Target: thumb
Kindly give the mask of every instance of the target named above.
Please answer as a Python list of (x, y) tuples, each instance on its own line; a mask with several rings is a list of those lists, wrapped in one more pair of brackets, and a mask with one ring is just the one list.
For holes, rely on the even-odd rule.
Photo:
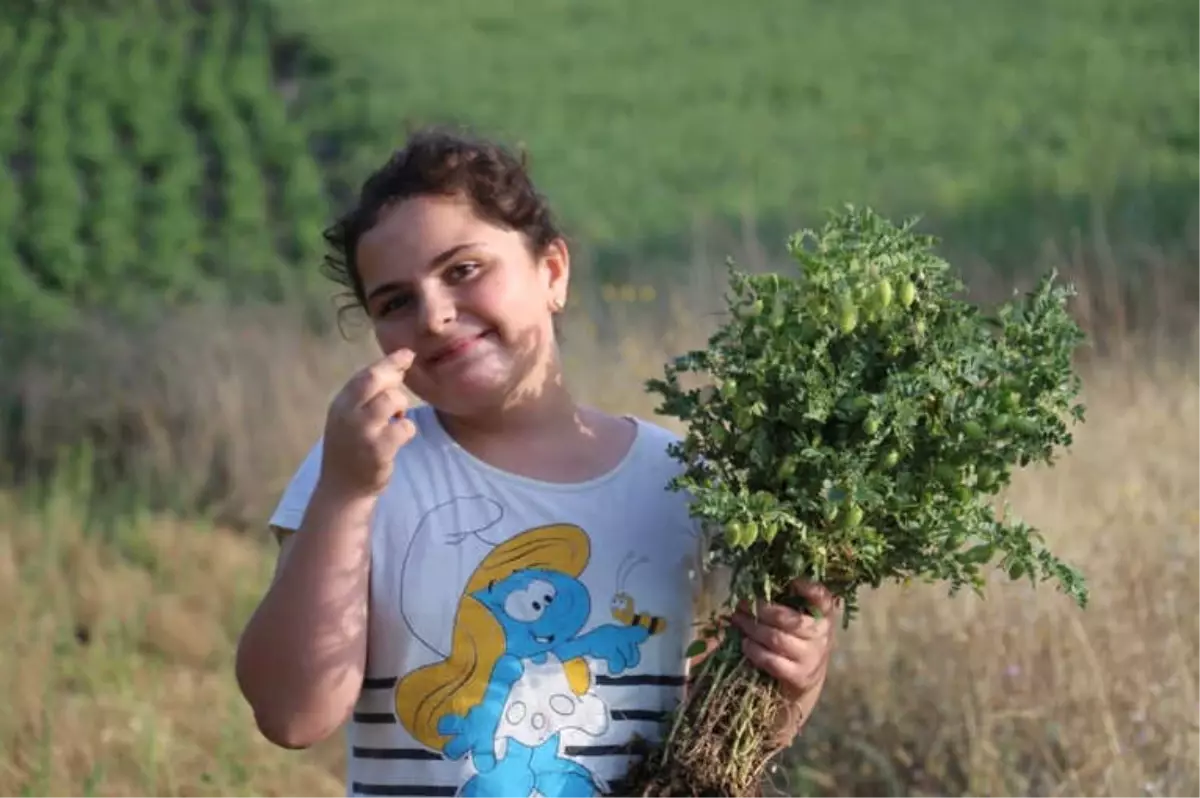
[(392, 365), (402, 372), (407, 371), (412, 365), (415, 359), (415, 354), (410, 348), (399, 348), (387, 354), (383, 361)]

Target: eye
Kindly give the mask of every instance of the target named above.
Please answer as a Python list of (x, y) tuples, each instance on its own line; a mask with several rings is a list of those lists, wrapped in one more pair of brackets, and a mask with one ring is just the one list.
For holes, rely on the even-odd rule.
[(532, 583), (522, 590), (515, 591), (508, 596), (504, 603), (504, 610), (512, 619), (527, 623), (532, 622), (541, 617), (545, 610), (554, 600), (556, 592), (552, 585), (546, 582), (539, 580)]
[(505, 613), (514, 620), (525, 623), (533, 622), (542, 615), (542, 608), (524, 591), (519, 591), (509, 595), (504, 602)]
[(404, 293), (396, 293), (386, 299), (378, 305), (378, 311), (379, 315), (385, 315), (391, 312), (403, 309), (410, 304), (412, 298), (410, 294)]
[(445, 273), (447, 281), (453, 284), (464, 281), (470, 278), (480, 269), (480, 263), (473, 261), (464, 261), (448, 268)]

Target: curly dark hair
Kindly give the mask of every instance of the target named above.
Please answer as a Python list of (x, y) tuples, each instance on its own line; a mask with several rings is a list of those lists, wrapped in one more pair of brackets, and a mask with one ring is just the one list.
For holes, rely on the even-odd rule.
[(375, 225), (380, 212), (390, 204), (416, 196), (465, 196), (482, 219), (522, 233), (533, 255), (541, 255), (552, 242), (562, 236), (546, 199), (536, 190), (528, 173), (528, 161), (526, 151), (515, 152), (496, 141), (448, 127), (430, 126), (413, 132), (402, 147), (363, 182), (357, 204), (324, 232), (324, 239), (333, 251), (324, 258), (324, 273), (349, 291), (358, 307), (366, 307), (363, 286), (356, 262), (356, 251), (360, 238)]

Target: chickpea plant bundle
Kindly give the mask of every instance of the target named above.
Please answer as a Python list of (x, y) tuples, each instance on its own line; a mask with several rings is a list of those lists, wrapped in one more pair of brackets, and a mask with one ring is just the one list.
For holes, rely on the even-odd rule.
[[(1031, 290), (989, 313), (957, 296), (964, 286), (934, 250), (935, 239), (915, 233), (913, 221), (897, 227), (871, 210), (848, 207), (831, 215), (821, 230), (799, 232), (788, 241), (796, 273), (749, 275), (730, 267), (729, 319), (709, 340), (707, 349), (676, 357), (647, 388), (663, 397), (659, 412), (683, 420), (687, 433), (671, 452), (686, 468), (668, 488), (691, 493), (694, 513), (712, 533), (705, 544), (705, 569), (720, 565), (730, 577), (722, 615), (742, 601), (799, 604), (787, 589), (797, 579), (821, 581), (843, 602), (843, 623), (848, 626), (858, 611), (857, 591), (892, 581), (944, 582), (952, 595), (967, 586), (982, 595), (987, 568), (999, 565), (1011, 579), (1052, 580), (1082, 608), (1088, 601), (1083, 575), (1048, 551), (1038, 531), (995, 506), (1015, 470), (1036, 463), (1052, 465), (1057, 452), (1073, 442), (1068, 423), (1085, 418), (1072, 356), (1084, 337), (1065, 307), (1072, 292), (1049, 273)], [(774, 682), (743, 658), (738, 630), (729, 627), (713, 652), (695, 670), (684, 703), (673, 713), (666, 738), (636, 766), (630, 790), (643, 795), (753, 795), (779, 747), (775, 730), (784, 699)], [(699, 387), (681, 387), (685, 374)], [(701, 638), (688, 653), (705, 648)]]

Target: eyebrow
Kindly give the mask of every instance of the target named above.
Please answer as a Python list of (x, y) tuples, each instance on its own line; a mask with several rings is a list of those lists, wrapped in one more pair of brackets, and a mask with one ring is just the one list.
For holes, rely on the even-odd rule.
[[(479, 242), (466, 242), (451, 247), (435, 256), (430, 262), (428, 268), (432, 270), (437, 268), (461, 252), (470, 248), (480, 246)], [(401, 281), (388, 281), (374, 288), (367, 297), (368, 300), (373, 299), (383, 294), (398, 290), (405, 284)]]

